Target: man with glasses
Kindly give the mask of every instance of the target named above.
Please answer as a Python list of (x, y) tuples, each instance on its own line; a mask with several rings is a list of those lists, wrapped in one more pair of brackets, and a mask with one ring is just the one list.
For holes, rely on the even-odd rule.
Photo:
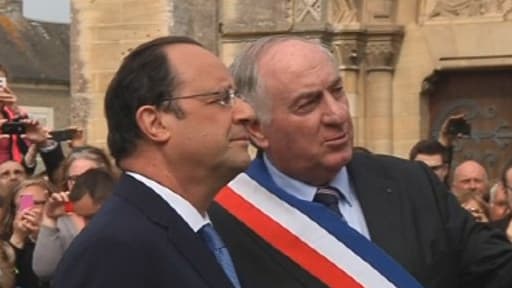
[(250, 159), (247, 151), (249, 140), (246, 127), (254, 118), (254, 111), (237, 93), (230, 73), (218, 58), (191, 38), (170, 36), (156, 39), (138, 47), (126, 57), (107, 90), (105, 101), (105, 109), (108, 127), (108, 147), (117, 164), (124, 172), (112, 195), (82, 233), (73, 242), (59, 265), (55, 281), (55, 288), (102, 287), (241, 287), (243, 282), (232, 262), (229, 252), (211, 224), (206, 211), (219, 189), (248, 166)]
[(421, 140), (414, 145), (410, 152), (409, 157), (410, 160), (422, 161), (423, 162), (432, 169), (432, 170), (443, 183), (447, 184), (447, 180), (449, 171), (449, 161), (447, 157), (448, 153), (447, 149), (436, 140)]

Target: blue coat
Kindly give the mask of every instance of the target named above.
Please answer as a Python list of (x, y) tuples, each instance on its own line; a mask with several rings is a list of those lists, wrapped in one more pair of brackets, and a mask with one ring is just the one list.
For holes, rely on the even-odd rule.
[(84, 230), (75, 239), (60, 262), (54, 279), (56, 288), (85, 288), (106, 287), (110, 288), (173, 287), (191, 287), (195, 288), (206, 287), (233, 287), (213, 255), (183, 219), (157, 194), (145, 185), (127, 175), (123, 175), (112, 196)]

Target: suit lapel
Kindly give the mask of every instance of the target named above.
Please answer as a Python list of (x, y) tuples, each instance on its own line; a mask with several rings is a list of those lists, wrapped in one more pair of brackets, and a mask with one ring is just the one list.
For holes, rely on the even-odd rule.
[(180, 216), (157, 194), (144, 184), (127, 175), (123, 175), (119, 182), (119, 185), (115, 193), (119, 196), (125, 199), (150, 219), (154, 224), (159, 226), (166, 230), (168, 239), (189, 263), (192, 268), (208, 283), (210, 287), (232, 287), (231, 283), (218, 263), (214, 255)]
[(405, 250), (403, 246), (404, 225), (401, 221), (403, 213), (400, 197), (403, 192), (398, 185), (400, 179), (392, 179), (387, 173), (386, 168), (377, 166), (371, 157), (373, 156), (360, 153), (354, 153), (353, 158), (348, 166), (348, 171), (353, 187), (361, 205), (370, 234), (371, 240), (399, 262), (407, 257), (403, 254)]

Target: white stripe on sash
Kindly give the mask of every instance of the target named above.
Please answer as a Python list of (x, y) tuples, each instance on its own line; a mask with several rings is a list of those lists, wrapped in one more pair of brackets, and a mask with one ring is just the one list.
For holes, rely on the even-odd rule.
[(307, 216), (295, 208), (280, 199), (260, 185), (246, 174), (242, 173), (230, 182), (228, 185), (231, 189), (235, 193), (259, 209), (265, 214), (297, 237), (312, 249), (316, 251), (346, 273), (358, 281), (364, 287), (387, 288), (396, 286), (392, 283), (364, 260)]

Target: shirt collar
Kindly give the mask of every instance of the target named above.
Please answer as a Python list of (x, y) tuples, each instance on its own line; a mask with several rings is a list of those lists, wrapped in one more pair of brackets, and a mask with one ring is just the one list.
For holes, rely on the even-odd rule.
[(174, 209), (189, 226), (195, 233), (202, 227), (211, 222), (207, 214), (203, 215), (196, 209), (185, 199), (179, 195), (168, 188), (160, 184), (155, 181), (135, 172), (126, 171), (126, 173), (147, 186), (160, 196), (164, 201), (168, 203), (170, 207)]
[[(288, 193), (300, 199), (308, 201), (312, 201), (318, 188), (305, 183), (290, 177), (277, 169), (270, 161), (265, 153), (263, 153), (263, 160), (272, 178), (276, 183), (280, 187)], [(338, 189), (343, 194), (345, 202), (350, 206), (352, 206), (354, 196), (350, 184), (347, 170), (345, 166), (337, 173), (335, 177), (328, 185)]]

